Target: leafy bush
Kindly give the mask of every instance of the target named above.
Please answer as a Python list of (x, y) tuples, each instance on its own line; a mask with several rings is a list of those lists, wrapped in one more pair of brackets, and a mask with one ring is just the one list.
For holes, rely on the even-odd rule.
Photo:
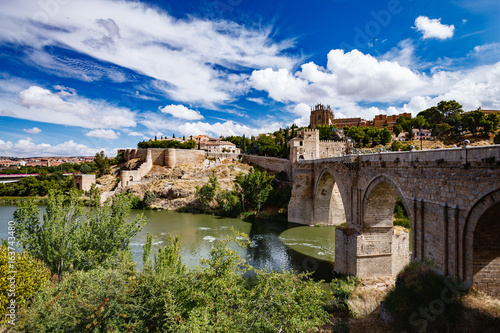
[[(328, 317), (321, 307), (322, 289), (306, 275), (296, 275), (290, 272), (281, 273), (253, 270), (228, 246), (229, 242), (238, 242), (239, 234), (218, 244), (212, 249), (210, 258), (203, 261), (205, 267), (190, 270), (184, 266), (180, 257), (180, 245), (177, 239), (171, 239), (168, 246), (159, 250), (152, 265), (145, 265), (143, 272), (136, 272), (126, 259), (115, 269), (94, 269), (86, 272), (78, 271), (66, 276), (62, 281), (45, 286), (37, 295), (32, 306), (23, 311), (17, 328), (26, 332), (150, 332), (286, 332), (308, 332), (325, 323)], [(253, 277), (248, 280), (242, 276), (251, 273)], [(149, 237), (147, 243), (151, 244), (153, 238)]]
[(129, 302), (137, 284), (136, 274), (130, 260), (125, 260), (115, 269), (107, 269), (99, 268), (88, 271), (76, 271), (70, 274), (66, 274), (62, 280), (47, 284), (37, 293), (32, 305), (24, 309), (20, 315), (16, 327), (19, 331), (28, 332), (106, 332), (114, 331), (119, 332), (139, 332), (135, 328), (135, 319), (129, 320), (130, 316), (136, 311), (134, 305)]
[(396, 329), (412, 332), (452, 332), (455, 324), (461, 316), (462, 309), (461, 298), (467, 289), (464, 286), (454, 279), (450, 277), (446, 277), (440, 274), (427, 262), (415, 262), (409, 264), (398, 276), (395, 288), (390, 291), (385, 299), (385, 307), (391, 315)]
[(218, 179), (214, 170), (211, 177), (209, 177), (209, 181), (204, 185), (202, 187), (196, 186), (196, 190), (195, 195), (196, 198), (201, 204), (203, 207), (211, 209), (213, 201), (219, 188)]
[(17, 229), (19, 242), (30, 255), (45, 262), (52, 272), (60, 276), (64, 272), (75, 269), (88, 270), (104, 264), (111, 264), (115, 256), (122, 251), (128, 251), (130, 239), (146, 224), (145, 219), (141, 216), (131, 221), (127, 220), (131, 207), (130, 198), (125, 195), (117, 195), (112, 202), (107, 201), (103, 207), (99, 205), (98, 198), (94, 198), (96, 206), (85, 211), (79, 203), (78, 191), (72, 190), (68, 198), (60, 192), (53, 191), (49, 192), (47, 207), (41, 222), (40, 219), (40, 211), (32, 200), (21, 202), (14, 214), (14, 219), (17, 223)]
[(222, 215), (235, 217), (239, 216), (242, 211), (241, 203), (237, 192), (233, 191), (225, 190), (226, 191), (221, 191), (216, 195), (217, 209)]
[(391, 150), (394, 151), (398, 151), (400, 150), (402, 146), (401, 142), (397, 141), (393, 141), (391, 145)]
[(393, 212), (394, 217), (393, 220), (394, 225), (398, 225), (410, 229), (410, 223), (406, 210), (400, 197), (398, 197), (396, 201), (396, 203)]
[(493, 140), (494, 142), (494, 144), (500, 144), (500, 130), (495, 136)]
[[(8, 245), (5, 241), (0, 247), (0, 277), (0, 308), (3, 313), (9, 313), (7, 306), (10, 305), (10, 299), (15, 299), (16, 312), (27, 304), (27, 303), (43, 285), (49, 281), (50, 275), (50, 271), (42, 261), (35, 259), (25, 252), (16, 252), (12, 258), (12, 251), (9, 251)], [(11, 276), (15, 277), (15, 290), (11, 290)], [(1, 324), (9, 320), (11, 318), (2, 316), (0, 323)], [(14, 261), (14, 266), (10, 267), (9, 261)], [(13, 271), (17, 273), (9, 273)]]
[(152, 205), (156, 200), (156, 195), (152, 192), (148, 190), (145, 193), (143, 200), (143, 205), (146, 207), (148, 207)]
[(328, 305), (329, 310), (332, 312), (340, 311), (341, 312), (351, 312), (349, 305), (347, 302), (354, 291), (360, 282), (358, 278), (350, 275), (346, 275), (345, 277), (332, 279), (330, 285), (332, 289), (331, 294), (332, 298)]
[(236, 178), (236, 185), (243, 198), (242, 202), (243, 210), (247, 208), (255, 208), (259, 212), (262, 206), (266, 201), (270, 193), (273, 188), (271, 183), (274, 178), (274, 176), (267, 175), (267, 171), (262, 171), (251, 168), (249, 173), (245, 175), (240, 173)]

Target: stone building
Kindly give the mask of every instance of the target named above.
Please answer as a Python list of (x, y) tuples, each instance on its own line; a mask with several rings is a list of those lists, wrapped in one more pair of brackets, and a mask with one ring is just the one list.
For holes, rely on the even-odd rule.
[(372, 121), (363, 119), (361, 117), (345, 118), (335, 118), (334, 114), (329, 105), (325, 107), (323, 104), (318, 104), (313, 108), (311, 109), (310, 124), (311, 129), (316, 129), (318, 125), (334, 125), (340, 129), (346, 126), (351, 127), (355, 126), (358, 127), (375, 127), (381, 129), (386, 128), (393, 133), (393, 128), (398, 118), (403, 117), (411, 117), (411, 113), (404, 113), (397, 115), (376, 115)]
[(80, 190), (87, 191), (91, 189), (92, 184), (96, 184), (96, 178), (94, 174), (75, 174), (74, 176), (73, 183), (74, 187)]
[(411, 113), (401, 113), (403, 114), (395, 115), (389, 115), (391, 116), (380, 114), (382, 115), (376, 115), (372, 122), (371, 126), (375, 127), (379, 129), (383, 129), (385, 126), (389, 131), (393, 132), (393, 128), (396, 123), (398, 118), (403, 117), (407, 117), (412, 118)]
[(311, 130), (306, 129), (299, 131), (296, 138), (290, 140), (290, 162), (294, 163), (300, 160), (308, 160), (340, 156), (344, 155), (345, 147), (345, 142), (340, 142), (328, 140), (319, 140), (319, 132), (317, 129)]
[(310, 125), (312, 129), (316, 129), (318, 125), (329, 125), (333, 124), (334, 116), (334, 115), (329, 105), (325, 107), (325, 106), (321, 104), (317, 104), (314, 108), (311, 109), (310, 121)]
[(340, 118), (334, 119), (333, 123), (332, 124), (341, 129), (342, 128), (346, 126), (349, 127), (357, 126), (355, 127), (363, 127), (370, 126), (371, 122), (366, 120), (359, 117), (354, 117), (356, 118)]

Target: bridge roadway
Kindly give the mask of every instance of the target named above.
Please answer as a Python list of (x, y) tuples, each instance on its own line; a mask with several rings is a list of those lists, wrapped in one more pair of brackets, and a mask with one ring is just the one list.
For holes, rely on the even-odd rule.
[[(34, 174), (0, 174), (0, 183), (7, 183), (18, 182), (20, 179), (28, 177), (36, 177), (40, 175), (37, 173)], [(71, 176), (74, 174), (72, 173), (63, 173), (64, 176)]]
[(397, 197), (401, 199), (410, 219), (412, 243), (411, 255), (413, 259), (428, 259), (434, 262), (441, 272), (461, 279), (490, 294), (500, 295), (500, 145), (478, 147), (355, 155), (332, 158), (300, 161), (292, 165), (293, 188), (288, 213), (288, 221), (307, 225), (320, 224), (337, 225), (345, 221), (347, 225), (336, 229), (335, 260), (335, 270), (340, 273), (348, 273), (362, 277), (375, 276), (395, 276), (410, 259), (408, 233), (393, 227), (393, 211)]

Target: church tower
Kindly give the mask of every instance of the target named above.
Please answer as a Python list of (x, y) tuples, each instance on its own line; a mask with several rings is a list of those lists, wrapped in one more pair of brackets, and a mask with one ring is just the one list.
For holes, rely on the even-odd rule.
[(325, 106), (321, 104), (317, 104), (314, 108), (311, 109), (310, 122), (311, 129), (315, 129), (319, 125), (330, 125), (333, 123), (334, 115), (329, 105), (325, 107)]

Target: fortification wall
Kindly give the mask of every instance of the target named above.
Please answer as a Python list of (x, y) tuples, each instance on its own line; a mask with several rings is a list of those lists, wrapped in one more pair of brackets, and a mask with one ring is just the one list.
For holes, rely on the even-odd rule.
[(237, 159), (240, 155), (241, 154), (227, 153), (209, 152), (207, 153), (207, 157), (216, 158), (220, 158), (224, 159), (231, 158)]
[(259, 166), (266, 170), (272, 171), (277, 173), (282, 172), (286, 173), (289, 180), (291, 179), (292, 171), (292, 165), (289, 160), (271, 157), (267, 157), (250, 155), (243, 155), (244, 162), (254, 164)]
[(160, 165), (164, 165), (165, 155), (165, 150), (167, 149), (157, 148), (153, 148), (149, 149), (146, 149), (150, 151), (151, 156), (151, 160), (153, 164)]
[(175, 165), (171, 167), (175, 167), (176, 164), (177, 165), (193, 164), (202, 163), (205, 159), (205, 151), (201, 150), (197, 150), (175, 149), (171, 149), (176, 152), (175, 153)]
[(147, 156), (147, 149), (122, 149), (117, 151), (119, 152), (117, 153), (123, 153), (123, 154), (125, 161), (128, 161), (132, 159), (139, 158), (144, 161), (146, 160)]
[(345, 142), (341, 142), (330, 140), (320, 140), (319, 143), (319, 158), (337, 157), (342, 156), (343, 156), (345, 147)]

